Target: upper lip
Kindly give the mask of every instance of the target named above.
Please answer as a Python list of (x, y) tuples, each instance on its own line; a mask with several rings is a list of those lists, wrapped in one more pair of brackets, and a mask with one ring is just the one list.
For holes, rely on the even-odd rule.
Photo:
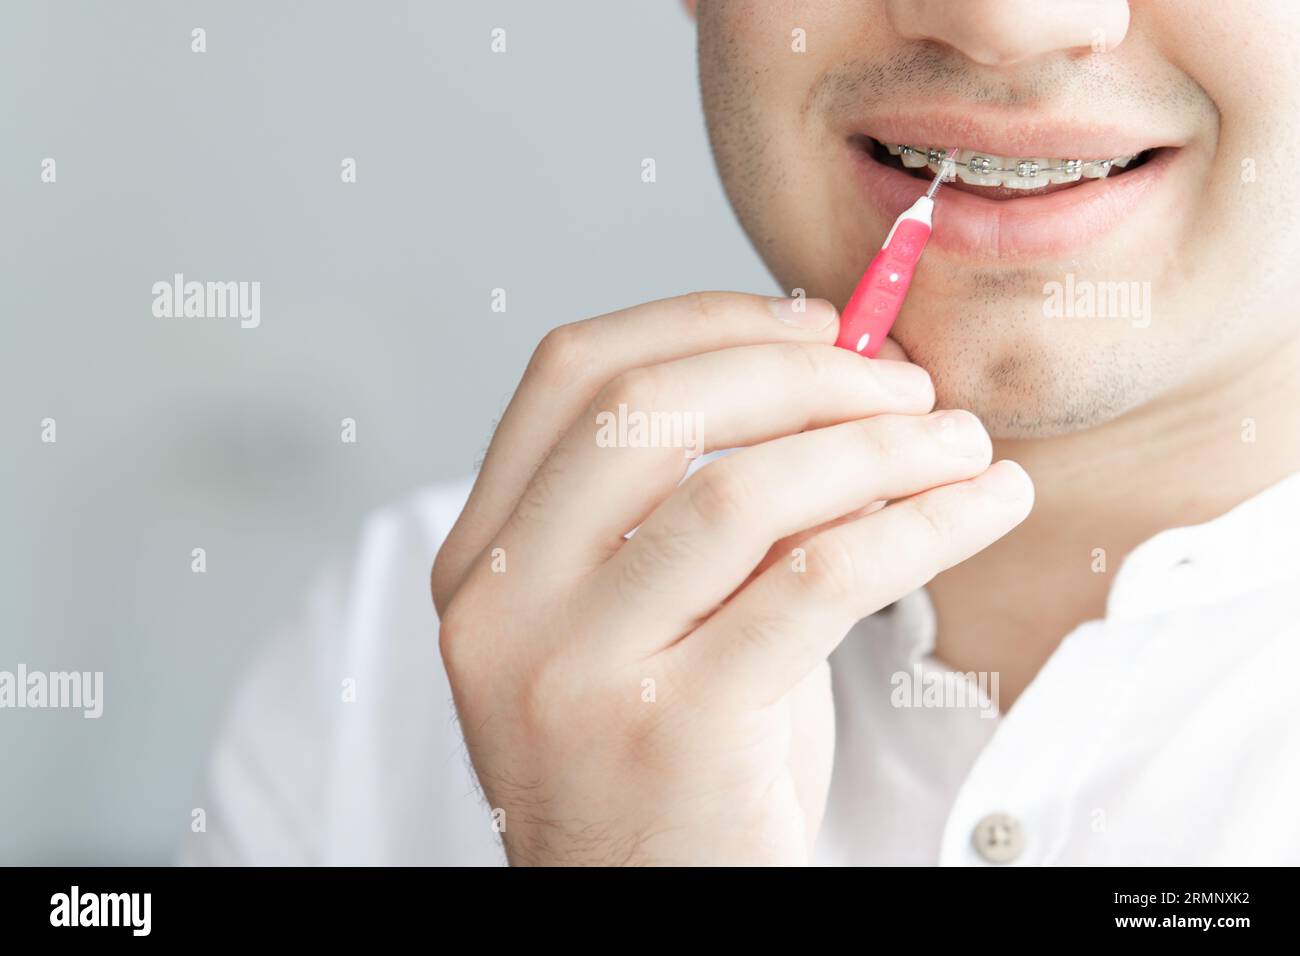
[(1161, 130), (1154, 121), (1138, 129), (1101, 121), (1052, 119), (1036, 114), (1006, 112), (997, 115), (971, 107), (971, 112), (920, 111), (885, 113), (864, 118), (850, 129), (850, 134), (864, 134), (886, 145), (903, 144), (941, 148), (957, 146), (999, 156), (1096, 159), (1132, 155), (1157, 147), (1181, 145), (1174, 131)]

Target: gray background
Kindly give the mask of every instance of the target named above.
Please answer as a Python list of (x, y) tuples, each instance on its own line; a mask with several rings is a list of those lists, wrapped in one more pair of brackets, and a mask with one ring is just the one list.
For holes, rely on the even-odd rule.
[[(676, 0), (465, 2), (3, 2), (0, 6), (0, 290), (5, 342), (0, 349), (4, 461), (0, 476), (0, 669), (104, 671), (105, 716), (94, 722), (73, 711), (0, 710), (0, 863), (166, 863), (174, 858), (226, 700), (261, 641), (291, 613), (322, 565), (347, 548), (365, 512), (423, 485), (470, 472), (536, 341), (553, 325), (696, 288), (776, 291), (729, 212), (708, 155), (695, 78), (693, 26)], [(177, 271), (195, 279), (261, 281), (262, 327), (242, 330), (236, 321), (154, 319), (150, 286)], [(357, 158), (358, 183), (340, 183), (341, 158)], [(340, 442), (341, 418), (358, 420), (358, 443)], [(508, 53), (490, 53), (490, 30), (507, 29)], [(192, 27), (207, 29), (208, 52), (190, 52)], [(42, 158), (57, 160), (57, 184), (40, 183)], [(193, 547), (207, 549), (208, 573), (190, 572)], [(508, 312), (489, 310), (492, 288), (507, 288)], [(43, 418), (57, 419), (57, 444), (40, 442)], [(640, 182), (642, 158), (657, 160), (658, 182)]]

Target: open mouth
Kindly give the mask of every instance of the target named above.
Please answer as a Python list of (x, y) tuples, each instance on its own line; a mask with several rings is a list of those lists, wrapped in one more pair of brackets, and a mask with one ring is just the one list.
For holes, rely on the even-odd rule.
[[(1147, 146), (1130, 131), (1105, 129), (1094, 124), (1010, 126), (1004, 122), (979, 125), (971, 117), (877, 118), (871, 136), (861, 129), (846, 131), (844, 141), (861, 189), (875, 212), (874, 227), (883, 234), (896, 216), (915, 202), (937, 175), (949, 151), (943, 144), (1003, 142), (999, 151), (960, 146), (953, 157), (955, 168), (937, 199), (931, 243), (943, 251), (973, 261), (1045, 261), (1077, 256), (1087, 247), (1102, 240), (1145, 247), (1187, 198), (1173, 187), (1187, 167), (1187, 151), (1174, 133), (1151, 131)], [(1078, 153), (1069, 155), (1071, 141), (1078, 142)]]
[[(971, 193), (990, 199), (1007, 200), (1038, 196), (1074, 188), (1080, 184), (1099, 179), (1113, 179), (1130, 174), (1157, 157), (1163, 148), (1148, 149), (1135, 154), (1089, 158), (1073, 157), (1064, 158), (1004, 156), (969, 148), (960, 148), (953, 159), (953, 173), (945, 188)], [(852, 136), (853, 146), (884, 167), (895, 169), (922, 181), (930, 181), (937, 175), (949, 151), (949, 147), (934, 147), (916, 144), (884, 143), (863, 134)]]

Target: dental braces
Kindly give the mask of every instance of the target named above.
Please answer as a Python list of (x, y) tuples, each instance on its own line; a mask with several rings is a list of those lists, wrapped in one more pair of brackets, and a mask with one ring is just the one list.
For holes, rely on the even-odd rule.
[(928, 165), (940, 167), (947, 163), (968, 169), (970, 173), (978, 175), (1001, 174), (1014, 175), (1023, 178), (1032, 178), (1043, 174), (1060, 173), (1068, 175), (1082, 174), (1085, 168), (1108, 170), (1112, 165), (1125, 166), (1133, 159), (1130, 155), (1107, 159), (1086, 161), (1075, 159), (1065, 160), (1062, 166), (1042, 166), (1031, 160), (1021, 160), (1012, 168), (994, 167), (992, 158), (976, 154), (971, 156), (967, 162), (947, 159), (947, 151), (931, 148), (925, 149), (907, 145), (899, 145), (899, 154), (926, 155)]

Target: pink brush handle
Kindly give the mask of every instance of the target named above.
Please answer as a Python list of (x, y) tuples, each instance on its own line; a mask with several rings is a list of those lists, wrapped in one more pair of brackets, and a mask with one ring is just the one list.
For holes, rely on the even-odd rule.
[(922, 218), (913, 218), (915, 206), (897, 220), (885, 245), (871, 262), (842, 313), (839, 334), (836, 345), (872, 358), (877, 355), (900, 311), (915, 269), (931, 233), (931, 226)]

